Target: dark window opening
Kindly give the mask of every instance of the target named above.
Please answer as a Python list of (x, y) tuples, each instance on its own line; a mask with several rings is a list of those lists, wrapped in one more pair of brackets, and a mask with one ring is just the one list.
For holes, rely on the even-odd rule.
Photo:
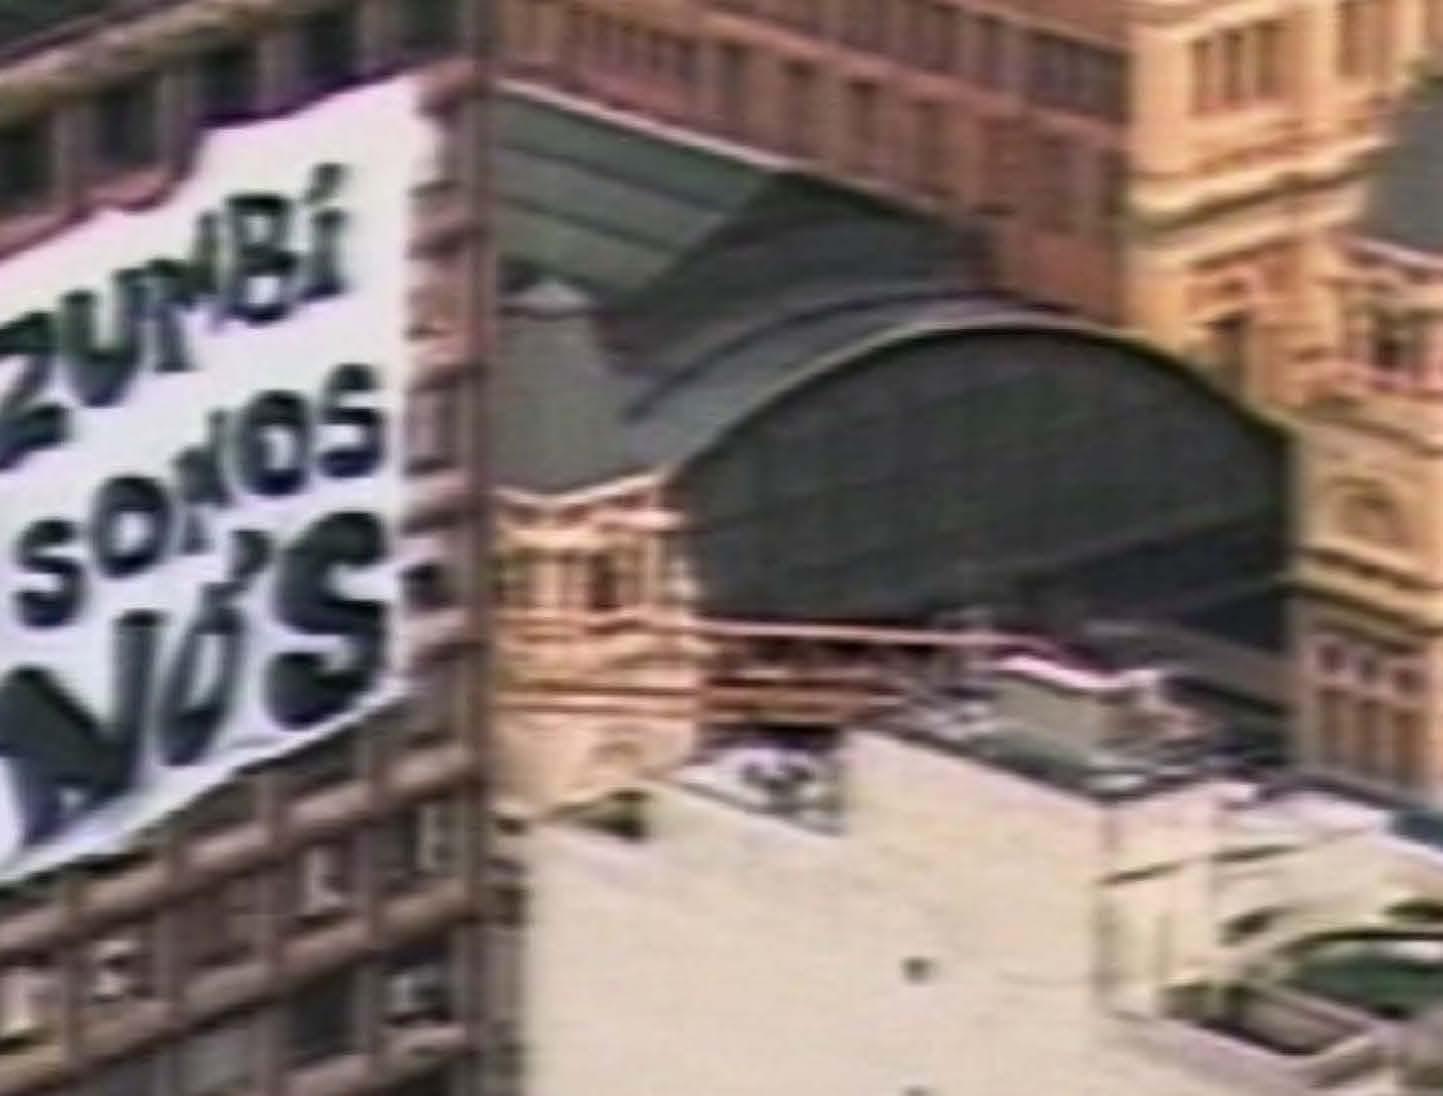
[(7, 214), (22, 211), (42, 203), (53, 187), (52, 122), (47, 118), (12, 124), (0, 130), (0, 213)]
[(159, 123), (156, 80), (150, 76), (110, 87), (98, 95), (94, 108), (95, 146), (97, 160), (102, 169), (109, 171), (131, 170), (152, 164), (159, 156)]
[(406, 602), (410, 609), (420, 612), (435, 612), (454, 606), (457, 602), (457, 595), (452, 584), (448, 568), (443, 561), (429, 560), (407, 568), (402, 579)]
[(201, 56), (198, 67), (198, 89), (200, 120), (206, 125), (219, 125), (246, 119), (255, 113), (258, 96), (258, 64), (256, 50), (248, 44), (232, 44), (213, 50)]
[(460, 39), (459, 8), (455, 0), (398, 0), (400, 20), (400, 39), (403, 52), (409, 57), (427, 57), (447, 52), (456, 48)]
[(356, 976), (354, 971), (346, 970), (318, 981), (303, 989), (292, 998), (288, 1008), (288, 1044), (290, 1064), (294, 1067), (305, 1067), (350, 1053), (356, 1047), (355, 1034)]
[(433, 472), (454, 466), (459, 457), (460, 439), (459, 398), (456, 384), (442, 384), (412, 390), (407, 401), (406, 416), (407, 470), (413, 473)]
[(452, 981), (452, 962), (449, 941), (440, 939), (413, 946), (391, 960), (384, 982), (384, 1009), (386, 1025), (394, 1031), (449, 1024), (457, 1018)]
[(385, 889), (390, 893), (403, 893), (417, 888), (430, 881), (452, 877), (458, 865), (458, 835), (461, 819), (457, 804), (451, 799), (439, 798), (425, 801), (402, 811), (385, 824), (383, 843), (384, 866), (383, 877)]
[(1377, 308), (1372, 313), (1370, 326), (1371, 344), (1369, 348), (1369, 359), (1372, 366), (1379, 371), (1391, 375), (1404, 375), (1413, 372), (1420, 363), (1423, 339), (1421, 320), (1415, 313), (1386, 308)]
[(299, 28), (300, 70), (306, 93), (320, 95), (339, 90), (354, 81), (359, 75), (359, 42), (356, 10), (348, 5), (315, 14), (302, 21)]
[(245, 961), (257, 953), (264, 910), (260, 881), (256, 876), (247, 875), (222, 882), (181, 906), (179, 920), (179, 945), (193, 975)]
[(622, 604), (620, 576), (615, 561), (605, 556), (596, 556), (590, 561), (587, 572), (587, 605), (590, 610), (600, 612), (616, 611)]
[(1245, 384), (1251, 357), (1252, 325), (1251, 316), (1245, 312), (1237, 312), (1217, 319), (1209, 325), (1212, 360), (1222, 384), (1233, 390), (1239, 390)]
[(738, 133), (744, 133), (748, 126), (748, 106), (750, 99), (750, 54), (745, 47), (735, 43), (722, 43), (718, 60), (719, 102), (721, 121), (726, 128)]

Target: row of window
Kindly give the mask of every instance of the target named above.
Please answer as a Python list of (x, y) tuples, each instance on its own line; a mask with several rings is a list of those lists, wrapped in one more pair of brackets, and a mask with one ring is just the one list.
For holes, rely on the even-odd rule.
[(1350, 631), (1334, 629), (1319, 637), (1313, 646), (1309, 668), (1317, 700), (1315, 734), (1317, 759), (1326, 770), (1358, 777), (1403, 791), (1417, 788), (1425, 777), (1423, 676), (1417, 658), (1410, 653)]
[[(271, 1009), (237, 1013), (206, 1025), (165, 1051), (154, 1051), (107, 1067), (79, 1090), (86, 1096), (148, 1096), (164, 1092), (187, 1096), (212, 1096), (257, 1090), (264, 1084), (263, 1063), (274, 1053), (284, 1071), (300, 1071), (361, 1052), (362, 1012), (374, 1008), (392, 1045), (404, 1047), (421, 1032), (455, 1028), (459, 1016), (450, 939), (443, 936), (414, 945), (364, 970), (346, 968), (299, 987)], [(14, 1027), (52, 1012), (60, 978), (55, 968), (37, 962), (26, 968), (12, 967), (0, 976), (1, 1020)], [(393, 1091), (411, 1096), (444, 1096), (451, 1091), (444, 1069)]]
[(1340, 689), (1324, 689), (1319, 693), (1317, 732), (1318, 758), (1325, 770), (1352, 775), (1404, 791), (1419, 787), (1424, 777), (1422, 736), (1424, 724), (1421, 712), (1411, 707), (1401, 708), (1385, 705), (1375, 699), (1354, 697)]
[[(1064, 134), (1045, 134), (1037, 137), (1034, 176), (1027, 171), (1027, 151), (1019, 146), (1020, 132), (1014, 120), (1001, 118), (985, 121), (980, 136), (983, 201), (1012, 205), (1017, 199), (1017, 178), (1035, 177), (1041, 192), (1035, 205), (1045, 228), (1065, 234), (1093, 222), (1110, 232), (1122, 210), (1126, 168), (1120, 154), (1107, 149), (1097, 157), (1094, 183), (1089, 182), (1088, 149)], [(895, 116), (879, 82), (859, 78), (844, 84), (840, 100), (842, 114), (841, 159), (849, 171), (864, 175), (887, 174), (887, 144), (900, 125), (908, 154), (899, 174), (919, 190), (944, 193), (954, 186), (949, 174), (956, 157), (950, 141), (951, 123), (945, 104), (928, 99), (900, 105), (910, 116)], [(816, 65), (794, 60), (783, 67), (778, 144), (792, 154), (809, 156), (820, 154), (821, 88)], [(722, 46), (719, 66), (722, 121), (729, 130), (745, 135), (752, 127), (751, 52), (731, 42)]]
[(1395, 0), (1339, 0), (1337, 15), (1336, 68), (1340, 75), (1352, 79), (1367, 78), (1376, 79), (1389, 75), (1395, 53), (1394, 39), (1396, 22)]
[(1288, 41), (1283, 20), (1272, 18), (1232, 27), (1197, 40), (1192, 45), (1192, 110), (1199, 115), (1274, 102), (1284, 95), (1288, 81), (1286, 49)]
[(583, 553), (562, 553), (550, 561), (557, 570), (555, 593), (563, 599), (564, 605), (549, 605), (544, 602), (546, 588), (541, 578), (541, 570), (549, 561), (532, 549), (514, 549), (498, 555), (493, 576), (495, 601), (498, 606), (517, 609), (549, 609), (570, 608), (603, 613), (636, 606), (642, 599), (642, 553), (636, 546), (617, 550)]
[[(465, 816), (456, 798), (442, 797), (407, 806), (364, 832), (333, 837), (308, 846), (278, 870), (257, 871), (228, 879), (168, 911), (114, 926), (67, 955), (75, 968), (82, 1021), (90, 1026), (128, 1019), (136, 1007), (163, 999), (168, 976), (193, 990), (204, 987), (207, 976), (262, 958), (268, 933), (277, 932), (295, 938), (358, 913), (363, 875), (370, 874), (381, 895), (401, 896), (458, 873), (460, 828)], [(59, 998), (55, 992), (63, 966), (58, 955), (40, 954), (0, 967), (0, 1053), (21, 1049), (57, 1036)]]
[[(999, 16), (972, 12), (944, 0), (848, 0), (843, 5), (838, 39), (854, 49), (888, 54), (918, 68), (943, 74), (957, 74), (976, 84), (996, 91), (1023, 90), (1032, 101), (1047, 108), (1120, 121), (1128, 113), (1127, 68), (1123, 54), (1054, 32), (1030, 31)], [(817, 34), (821, 19), (798, 20), (795, 5), (781, 5), (772, 15), (779, 21)], [(728, 0), (720, 6), (753, 14), (764, 14), (752, 0)], [(809, 17), (817, 10), (813, 5), (804, 10)], [(888, 23), (888, 12), (895, 14), (895, 22)]]
[[(1193, 42), (1191, 64), (1192, 104), (1194, 113), (1207, 114), (1277, 101), (1287, 93), (1291, 79), (1289, 59), (1296, 47), (1292, 26), (1283, 18), (1272, 17), (1213, 32)], [(1337, 0), (1333, 62), (1336, 73), (1347, 79), (1382, 79), (1391, 74), (1397, 54), (1395, 0)], [(1443, 45), (1443, 1), (1427, 0), (1425, 11), (1425, 36), (1431, 46)]]
[(1345, 306), (1344, 322), (1346, 347), (1349, 361), (1366, 366), (1391, 379), (1409, 381), (1420, 379), (1428, 364), (1432, 332), (1439, 318), (1434, 310), (1414, 306), (1400, 305), (1380, 295), (1376, 299), (1348, 302)]
[[(697, 48), (694, 42), (677, 34), (578, 6), (568, 7), (560, 44), (560, 60), (566, 70), (590, 69), (622, 75), (641, 80), (659, 80), (687, 89), (694, 87), (697, 77)], [(525, 52), (528, 42), (522, 41), (521, 46)]]
[[(164, 157), (168, 88), (159, 76), (150, 74), (129, 79), (97, 92), (82, 117), (90, 163), (102, 177), (156, 165)], [(344, 4), (312, 13), (298, 20), (286, 42), (299, 98), (331, 93), (361, 78), (363, 71), (360, 5)], [(263, 107), (260, 54), (265, 42), (248, 41), (223, 44), (195, 57), (187, 80), (198, 122), (209, 127), (253, 118)], [(11, 215), (46, 204), (56, 187), (60, 117), (49, 114), (13, 122), (0, 129), (0, 215)], [(398, 52), (404, 59), (417, 60), (452, 49), (458, 40), (459, 8), (455, 0), (393, 0)]]

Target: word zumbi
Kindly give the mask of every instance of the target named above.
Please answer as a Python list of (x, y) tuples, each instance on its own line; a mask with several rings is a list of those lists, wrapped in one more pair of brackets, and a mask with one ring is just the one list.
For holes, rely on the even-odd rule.
[(92, 582), (119, 581), (145, 575), (174, 557), (212, 550), (211, 516), (240, 504), (246, 496), (261, 499), (287, 498), (309, 489), (317, 479), (346, 480), (372, 475), (386, 458), (385, 417), (373, 403), (380, 384), (373, 367), (348, 363), (333, 368), (313, 400), (288, 390), (261, 391), (237, 411), (216, 410), (209, 415), (207, 440), (174, 455), (169, 480), (132, 474), (117, 475), (97, 485), (86, 514), (79, 519), (49, 516), (30, 523), (18, 534), (10, 556), (22, 587), (12, 595), (16, 619), (28, 629), (53, 629), (71, 625), (81, 616)]
[(191, 251), (187, 258), (158, 257), (111, 275), (108, 334), (98, 332), (101, 304), (95, 292), (79, 289), (63, 294), (53, 309), (29, 312), (0, 326), (0, 370), (13, 365), (13, 379), (0, 396), (0, 472), (13, 470), (38, 451), (62, 445), (71, 437), (72, 407), (56, 397), (62, 384), (78, 407), (101, 409), (122, 404), (142, 376), (194, 370), (187, 324), (203, 317), (215, 327), (229, 320), (256, 326), (281, 322), (305, 304), (343, 294), (347, 288), (341, 259), (348, 214), (333, 205), (346, 177), (342, 166), (324, 163), (313, 170), (310, 184), (298, 200), (263, 192), (237, 194), (196, 219)]

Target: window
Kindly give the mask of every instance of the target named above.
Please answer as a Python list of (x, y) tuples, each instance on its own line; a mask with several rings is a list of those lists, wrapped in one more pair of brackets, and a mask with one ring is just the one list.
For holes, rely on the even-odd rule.
[(17, 213), (42, 204), (50, 193), (53, 185), (53, 150), (52, 123), (49, 117), (12, 123), (0, 130), (0, 215)]
[(995, 214), (1011, 212), (1014, 208), (1017, 152), (1017, 131), (1011, 120), (1004, 118), (987, 118), (981, 123), (981, 195), (984, 211)]
[(609, 554), (598, 553), (588, 558), (586, 570), (586, 607), (593, 612), (609, 612), (622, 608), (621, 601), (620, 578), (616, 564)]
[(289, 1061), (292, 1067), (302, 1068), (351, 1053), (356, 1047), (355, 1021), (358, 979), (354, 970), (346, 970), (317, 981), (297, 993), (286, 1008)]
[(159, 124), (156, 80), (152, 77), (144, 77), (111, 87), (99, 93), (95, 102), (93, 116), (96, 159), (101, 170), (112, 172), (132, 170), (152, 164), (159, 156)]
[(522, 869), (513, 865), (507, 871), (498, 873), (500, 877), (492, 884), (490, 917), (498, 925), (510, 928), (522, 928), (527, 922), (528, 897)]
[(412, 58), (427, 57), (447, 52), (458, 45), (460, 37), (458, 0), (395, 0), (399, 17), (400, 44), (406, 56)]
[(1368, 348), (1368, 363), (1378, 372), (1395, 377), (1414, 376), (1422, 363), (1425, 347), (1424, 338), (1426, 327), (1422, 317), (1414, 310), (1405, 310), (1383, 305), (1373, 305), (1367, 322), (1371, 342)]
[(1318, 753), (1321, 764), (1327, 769), (1336, 769), (1342, 766), (1345, 756), (1343, 701), (1341, 692), (1334, 688), (1326, 688), (1319, 695), (1318, 730)]
[(1076, 190), (1076, 166), (1073, 146), (1070, 140), (1059, 135), (1047, 135), (1039, 138), (1037, 158), (1040, 204), (1037, 211), (1038, 223), (1048, 232), (1069, 233), (1075, 228)]
[(1392, 775), (1393, 783), (1400, 788), (1407, 789), (1418, 787), (1423, 776), (1422, 741), (1422, 717), (1417, 710), (1399, 710), (1394, 712), (1392, 719), (1393, 754), (1394, 766)]
[(456, 728), (454, 713), (458, 686), (455, 661), (442, 660), (428, 666), (421, 672), (406, 709), (405, 732), (406, 741), (420, 745), (432, 743), (452, 737)]
[(411, 947), (388, 961), (383, 984), (383, 1013), (386, 1026), (393, 1034), (453, 1023), (456, 1015), (452, 978), (451, 950), (447, 939), (443, 938)]
[(226, 1019), (202, 1029), (187, 1039), (180, 1053), (180, 1096), (228, 1096), (232, 1093), (248, 1090), (258, 1083), (256, 1064), (261, 1051), (254, 1021), (248, 1017)]
[(897, 0), (900, 13), (897, 47), (898, 52), (906, 61), (920, 65), (927, 51), (928, 17), (929, 0)]
[(1234, 107), (1244, 102), (1247, 98), (1246, 49), (1246, 35), (1241, 29), (1234, 29), (1223, 33), (1222, 41), (1221, 102), (1226, 107)]
[(443, 470), (454, 466), (459, 458), (461, 397), (456, 383), (442, 383), (411, 389), (407, 395), (405, 413), (406, 441), (406, 467), (409, 472), (422, 474)]
[(449, 567), (445, 559), (428, 559), (411, 564), (404, 570), (402, 580), (407, 608), (417, 612), (436, 612), (453, 607), (458, 604), (458, 593), (454, 588)]
[(941, 191), (946, 189), (947, 156), (946, 145), (945, 112), (941, 104), (927, 101), (915, 104), (914, 159), (914, 170), (916, 182), (922, 189), (930, 191)]
[(290, 884), (293, 914), (297, 921), (305, 925), (328, 923), (349, 913), (354, 901), (356, 858), (356, 837), (348, 836), (320, 842), (301, 851), (292, 865)]
[(90, 943), (85, 953), (86, 1005), (98, 1015), (108, 1019), (125, 1013), (135, 1002), (152, 998), (155, 993), (155, 935), (153, 923), (139, 922), (111, 930)]
[(1256, 32), (1258, 37), (1257, 50), (1258, 61), (1257, 90), (1259, 97), (1265, 99), (1275, 99), (1284, 94), (1287, 79), (1284, 26), (1280, 20), (1268, 20), (1257, 25)]
[(386, 890), (390, 893), (401, 893), (418, 888), (428, 882), (453, 876), (458, 865), (458, 828), (461, 822), (461, 812), (456, 801), (448, 798), (437, 798), (418, 803), (399, 812), (386, 826), (384, 850), (386, 860), (384, 876)]
[(1384, 745), (1380, 723), (1380, 708), (1377, 702), (1369, 697), (1357, 701), (1356, 711), (1357, 755), (1353, 762), (1364, 775), (1375, 779), (1384, 776), (1387, 770), (1382, 751)]
[(815, 66), (801, 61), (791, 61), (785, 66), (783, 76), (784, 89), (782, 106), (782, 139), (784, 147), (797, 154), (810, 154), (815, 151), (817, 80)]
[(933, 72), (951, 73), (957, 64), (959, 37), (959, 12), (943, 3), (932, 3), (929, 8), (932, 17), (923, 45), (922, 65)]
[(1230, 389), (1239, 390), (1246, 382), (1250, 365), (1252, 337), (1252, 316), (1246, 312), (1237, 312), (1220, 317), (1209, 324), (1210, 357), (1221, 382)]
[(744, 133), (748, 127), (748, 105), (750, 98), (750, 56), (746, 47), (736, 43), (721, 43), (718, 60), (719, 100), (720, 120), (723, 126), (736, 133)]
[(885, 48), (886, 34), (885, 5), (888, 0), (843, 0), (842, 11), (841, 38), (844, 43), (857, 49), (879, 51)]
[(0, 971), (0, 1055), (54, 1036), (58, 1014), (60, 988), (56, 967), (45, 957), (38, 955), (14, 960)]
[(248, 44), (234, 44), (209, 51), (202, 55), (198, 63), (198, 94), (200, 119), (203, 124), (214, 125), (230, 123), (250, 117), (255, 110), (258, 92), (258, 62), (255, 48)]
[(513, 549), (499, 554), (494, 562), (495, 578), (494, 594), (496, 603), (501, 607), (524, 609), (537, 608), (536, 574), (539, 561), (535, 552), (522, 549)]
[(1104, 149), (1097, 156), (1097, 223), (1103, 234), (1110, 237), (1123, 225), (1126, 211), (1127, 195), (1127, 161), (1124, 153), (1111, 149)]
[(986, 15), (979, 17), (976, 24), (976, 36), (975, 69), (977, 81), (985, 87), (999, 90), (1004, 89), (1007, 83), (1008, 61), (1008, 24), (996, 16)]
[(339, 90), (354, 81), (359, 75), (359, 39), (356, 7), (347, 4), (313, 14), (301, 21), (298, 30), (299, 70), (305, 95), (320, 95)]
[(260, 877), (247, 875), (221, 882), (201, 896), (192, 899), (181, 906), (179, 920), (179, 943), (192, 975), (244, 961), (255, 956), (259, 949), (263, 910)]
[(1218, 95), (1214, 77), (1215, 71), (1215, 55), (1216, 45), (1214, 39), (1208, 37), (1193, 41), (1191, 48), (1192, 109), (1195, 114), (1204, 114), (1214, 109), (1217, 105)]
[(869, 81), (854, 81), (848, 85), (846, 103), (847, 135), (847, 163), (852, 168), (866, 173), (877, 170), (880, 139), (880, 93), (877, 85)]
[(1337, 36), (1336, 55), (1338, 72), (1346, 78), (1377, 77), (1387, 74), (1392, 56), (1391, 27), (1393, 12), (1390, 0), (1341, 0), (1337, 12)]

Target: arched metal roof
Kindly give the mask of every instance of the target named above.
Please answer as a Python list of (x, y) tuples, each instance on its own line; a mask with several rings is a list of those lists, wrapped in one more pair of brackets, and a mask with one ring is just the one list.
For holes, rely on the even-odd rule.
[(1287, 543), (1287, 464), (1284, 432), (1161, 353), (1071, 320), (979, 302), (953, 302), (889, 325), (805, 365), (742, 385), (722, 363), (673, 392), (660, 422), (712, 423), (710, 431), (671, 432), (673, 487), (686, 510), (708, 612), (731, 617), (877, 620), (914, 619), (980, 599), (1027, 606), (1034, 612), (1141, 615), (1242, 631), (1264, 643), (1277, 639), (1278, 589)]

